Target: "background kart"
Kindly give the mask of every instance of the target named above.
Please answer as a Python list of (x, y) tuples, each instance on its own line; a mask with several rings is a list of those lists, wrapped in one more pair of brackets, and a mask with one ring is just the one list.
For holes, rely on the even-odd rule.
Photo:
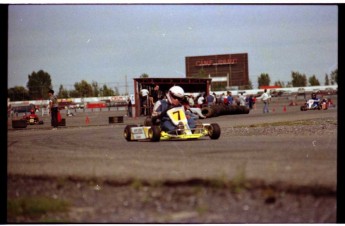
[(28, 126), (29, 125), (39, 125), (44, 124), (43, 120), (38, 120), (40, 119), (36, 116), (30, 115), (26, 116), (24, 116), (23, 119), (26, 120)]
[(217, 123), (201, 123), (197, 124), (196, 128), (189, 128), (186, 116), (183, 107), (177, 107), (171, 109), (167, 111), (167, 114), (170, 118), (172, 122), (176, 125), (176, 129), (168, 132), (162, 131), (159, 125), (156, 125), (155, 120), (151, 118), (147, 118), (144, 123), (144, 126), (139, 125), (127, 125), (124, 130), (124, 138), (128, 141), (149, 141), (156, 142), (162, 140), (181, 140), (198, 139), (203, 137), (208, 136), (212, 139), (218, 139), (221, 133), (221, 129)]
[(305, 104), (300, 107), (301, 112), (302, 111), (313, 110), (320, 110), (322, 109), (327, 110), (328, 103), (327, 99), (323, 99), (322, 102), (320, 99), (316, 100), (312, 99), (309, 99), (309, 100), (305, 102)]

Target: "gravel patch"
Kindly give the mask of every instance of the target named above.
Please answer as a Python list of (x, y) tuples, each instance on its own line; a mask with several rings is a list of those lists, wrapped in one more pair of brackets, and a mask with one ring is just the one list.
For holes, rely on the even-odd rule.
[(318, 119), (298, 121), (291, 123), (290, 122), (286, 123), (291, 125), (279, 125), (285, 122), (279, 123), (272, 123), (253, 125), (237, 127), (232, 127), (223, 129), (222, 133), (232, 136), (282, 136), (286, 135), (295, 136), (302, 136), (300, 135), (308, 136), (337, 135), (337, 130), (338, 126), (337, 124), (337, 120), (333, 118), (328, 118), (324, 119)]

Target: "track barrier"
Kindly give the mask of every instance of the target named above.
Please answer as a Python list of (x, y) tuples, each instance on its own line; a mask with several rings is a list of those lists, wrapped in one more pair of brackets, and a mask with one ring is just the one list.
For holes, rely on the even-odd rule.
[(109, 123), (123, 123), (124, 121), (124, 117), (122, 116), (112, 116), (110, 117), (109, 118)]

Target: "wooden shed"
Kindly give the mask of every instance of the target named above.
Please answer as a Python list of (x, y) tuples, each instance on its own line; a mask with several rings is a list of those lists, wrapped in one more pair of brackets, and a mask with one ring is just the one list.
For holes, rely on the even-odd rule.
[[(138, 117), (143, 109), (140, 105), (140, 90), (147, 89), (151, 93), (155, 85), (159, 85), (160, 89), (165, 94), (173, 85), (177, 85), (182, 87), (186, 93), (200, 93), (204, 92), (207, 94), (209, 93), (211, 81), (213, 79), (207, 78), (134, 78), (134, 89), (135, 107), (135, 111), (133, 116)], [(148, 113), (150, 115), (152, 106), (148, 104), (146, 107)]]

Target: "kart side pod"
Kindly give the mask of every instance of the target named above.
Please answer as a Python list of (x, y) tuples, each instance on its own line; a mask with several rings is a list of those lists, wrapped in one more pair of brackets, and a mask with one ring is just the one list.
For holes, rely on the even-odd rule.
[(156, 142), (160, 140), (161, 132), (160, 127), (158, 126), (143, 126), (131, 125), (127, 125), (124, 130), (124, 138), (128, 141), (145, 140), (149, 140), (153, 142)]

